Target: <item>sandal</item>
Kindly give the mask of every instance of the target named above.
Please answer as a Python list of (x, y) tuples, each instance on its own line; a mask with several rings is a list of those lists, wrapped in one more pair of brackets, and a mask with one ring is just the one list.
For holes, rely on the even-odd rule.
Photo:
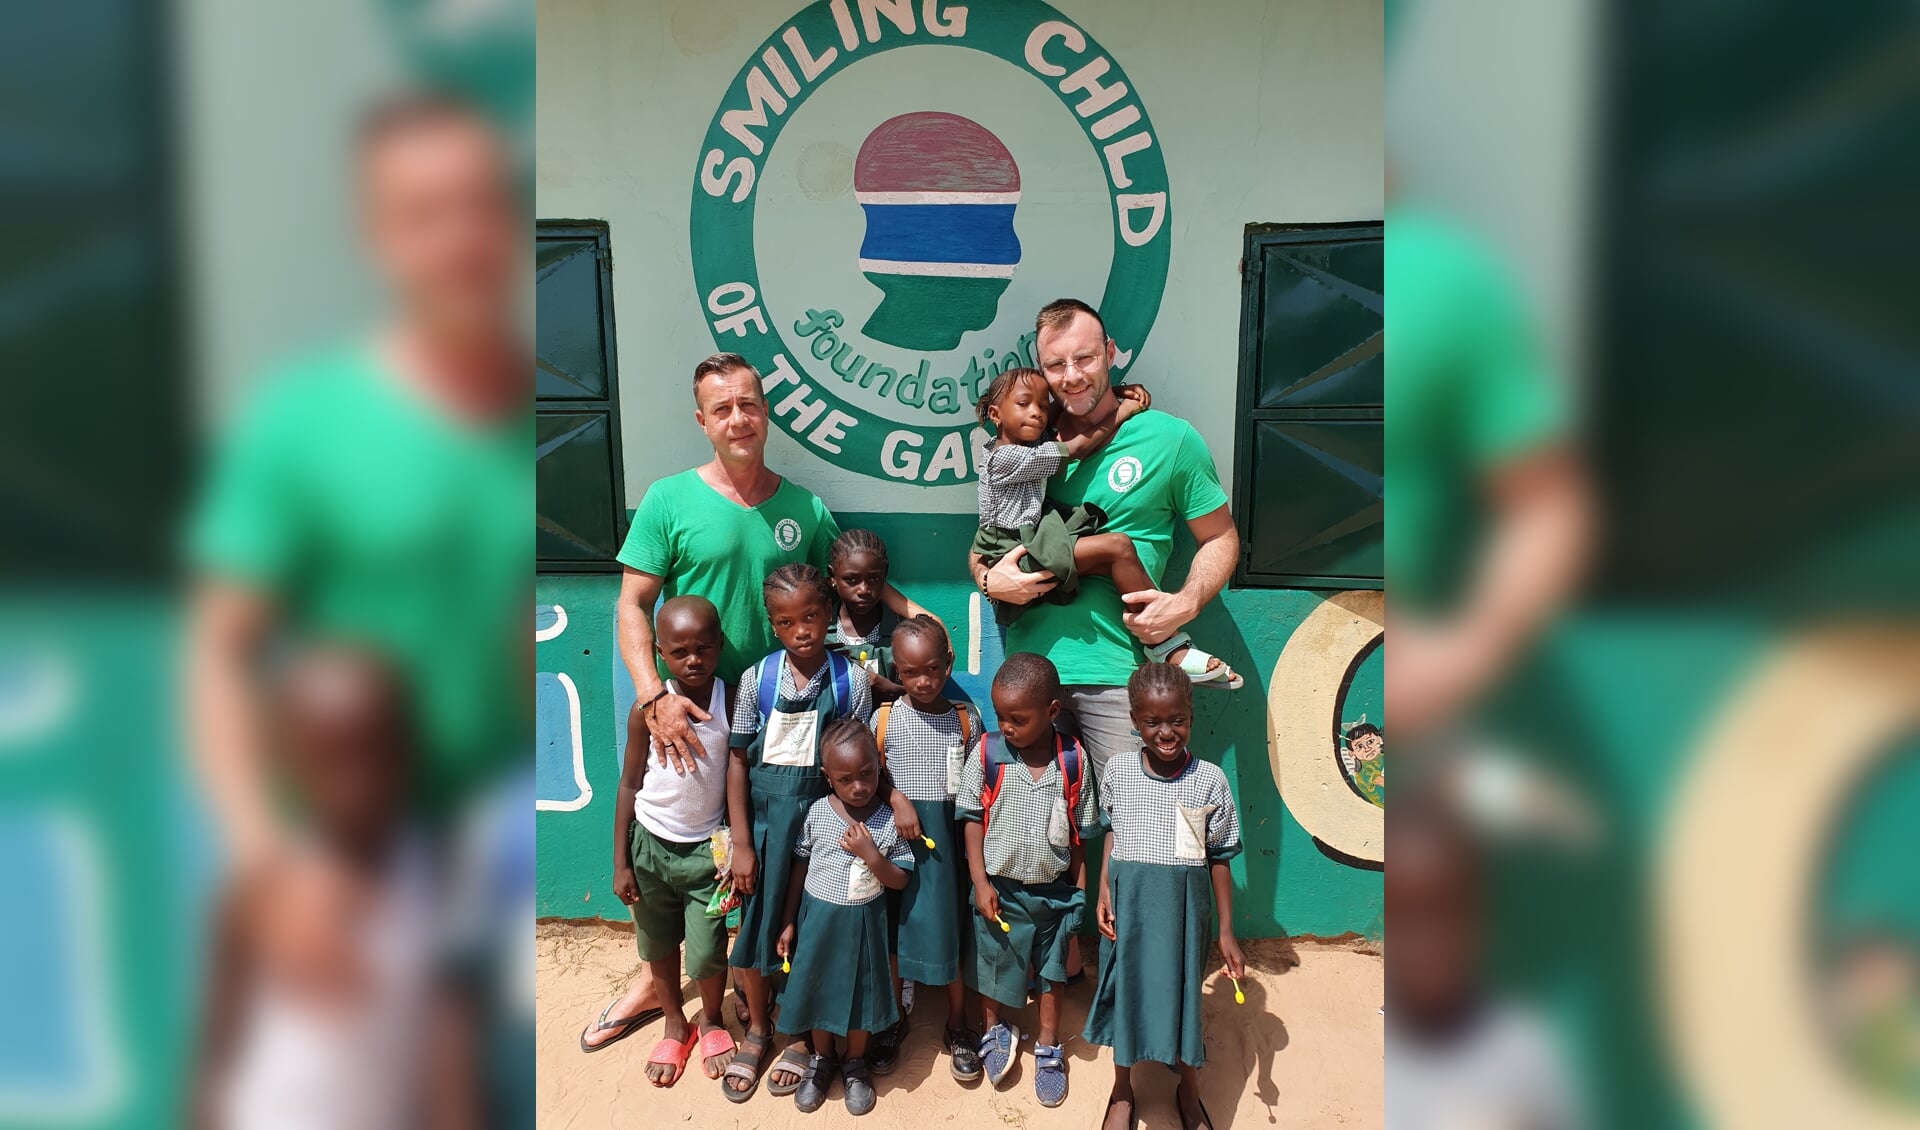
[(1186, 632), (1182, 631), (1159, 644), (1147, 646), (1144, 651), (1155, 662), (1167, 662), (1167, 655), (1184, 646), (1188, 648), (1176, 665), (1197, 685), (1220, 685), (1227, 690), (1237, 690), (1244, 686), (1244, 678), (1231, 670), (1223, 660), (1215, 667), (1209, 669), (1208, 663), (1217, 658), (1194, 645)]
[[(720, 1071), (713, 1071), (711, 1061), (716, 1057), (730, 1054), (736, 1050), (736, 1045), (729, 1032), (723, 1027), (716, 1027), (698, 1036), (698, 1050), (703, 1059), (703, 1070), (709, 1079), (719, 1079), (724, 1072), (724, 1068)], [(731, 1065), (731, 1057), (726, 1064)]]
[(808, 1065), (794, 1094), (797, 1108), (804, 1113), (812, 1113), (824, 1105), (832, 1082), (838, 1071), (838, 1064), (824, 1056), (816, 1054), (809, 1058)]
[[(771, 1046), (772, 1034), (758, 1034), (750, 1031), (745, 1033), (734, 1057), (721, 1076), (722, 1092), (730, 1102), (739, 1103), (747, 1101), (758, 1090)], [(737, 1090), (726, 1085), (727, 1079), (737, 1079), (746, 1082), (744, 1089)]]
[(1059, 1106), (1065, 1099), (1067, 1091), (1067, 1074), (1064, 1061), (1063, 1045), (1036, 1045), (1033, 1050), (1035, 1069), (1035, 1094), (1042, 1106), (1050, 1108)]
[[(580, 1037), (580, 1046), (582, 1051), (590, 1054), (604, 1049), (627, 1037), (636, 1029), (664, 1016), (664, 1011), (660, 1008), (647, 1009), (633, 1016), (616, 1020), (609, 1020), (606, 1015), (619, 1000), (610, 1002), (603, 1010), (597, 1022), (583, 1030)], [(618, 1034), (597, 1044), (588, 1043), (587, 1036), (616, 1028), (622, 1029)]]
[(779, 1097), (791, 1095), (799, 1089), (813, 1057), (798, 1041), (789, 1045), (769, 1070), (768, 1074), (782, 1070), (783, 1066), (795, 1075), (794, 1081), (786, 1084), (777, 1083), (769, 1079), (766, 1086), (770, 1094)]
[(663, 1081), (648, 1076), (648, 1081), (656, 1087), (665, 1088), (673, 1086), (683, 1074), (687, 1059), (699, 1042), (697, 1032), (690, 1029), (687, 1038), (682, 1040), (663, 1039), (656, 1044), (647, 1061), (649, 1065), (667, 1065), (674, 1068), (673, 1074)]

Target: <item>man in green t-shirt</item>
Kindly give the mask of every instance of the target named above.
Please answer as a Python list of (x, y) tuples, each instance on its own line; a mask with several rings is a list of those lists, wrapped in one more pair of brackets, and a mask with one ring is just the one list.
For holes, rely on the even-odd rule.
[[(762, 605), (761, 586), (766, 574), (783, 565), (803, 562), (827, 572), (831, 545), (841, 532), (833, 516), (817, 496), (766, 467), (769, 416), (760, 374), (739, 354), (719, 353), (700, 362), (693, 371), (694, 417), (713, 447), (714, 458), (701, 466), (654, 481), (643, 497), (618, 557), (624, 569), (617, 609), (619, 647), (662, 764), (682, 773), (698, 771), (694, 723), (710, 719), (704, 706), (667, 691), (654, 652), (653, 611), (662, 598), (693, 594), (708, 599), (719, 612), (724, 640), (718, 675), (730, 685), (777, 646)], [(620, 1038), (659, 1014), (651, 984), (643, 972), (581, 1035), (582, 1046), (590, 1051)], [(886, 606), (904, 619), (927, 611), (888, 584), (882, 596)]]
[(1385, 455), (1394, 472), (1385, 521), (1386, 570), (1392, 592), (1392, 654), (1387, 689), (1396, 735), (1415, 741), (1447, 725), (1495, 683), (1572, 592), (1588, 553), (1592, 507), (1568, 396), (1549, 368), (1516, 284), (1505, 269), (1470, 232), (1429, 213), (1402, 207), (1389, 216), (1384, 283), (1392, 295), (1392, 349), (1386, 361)]
[[(1055, 663), (1064, 685), (1063, 721), (1076, 725), (1096, 772), (1111, 758), (1138, 748), (1129, 713), (1124, 684), (1144, 659), (1141, 643), (1156, 644), (1175, 636), (1228, 581), (1240, 552), (1237, 530), (1206, 444), (1191, 425), (1175, 416), (1149, 411), (1132, 418), (1087, 459), (1072, 462), (1048, 483), (1048, 499), (1067, 508), (1093, 502), (1107, 515), (1103, 530), (1126, 534), (1133, 541), (1148, 575), (1158, 583), (1171, 553), (1175, 521), (1184, 521), (1199, 545), (1184, 583), (1176, 590), (1120, 594), (1108, 577), (1084, 577), (1078, 597), (1066, 605), (1037, 600), (1056, 583), (1049, 571), (1023, 572), (1019, 547), (996, 563), (970, 562), (975, 581), (990, 598), (1031, 605), (1007, 630), (1005, 650), (1039, 653)], [(1096, 311), (1079, 300), (1063, 299), (1046, 305), (1036, 319), (1036, 358), (1062, 410), (1057, 425), (1064, 438), (1092, 430), (1111, 418), (1118, 408), (1109, 373), (1116, 349)]]
[(489, 123), (463, 104), (432, 96), (409, 96), (385, 102), (363, 121), (356, 155), (364, 230), (376, 264), (397, 298), (396, 318), (376, 341), (322, 354), (263, 384), (218, 451), (187, 532), (187, 552), (198, 583), (189, 612), (186, 682), (194, 752), (229, 859), (243, 873), (274, 855), (282, 838), (255, 684), (262, 651), (278, 636), (357, 643), (384, 655), (407, 685), (421, 741), (415, 810), (442, 825), (497, 774), (525, 757), (531, 741), (527, 608), (533, 493), (530, 355), (512, 329), (525, 262), (520, 200), (508, 151)]

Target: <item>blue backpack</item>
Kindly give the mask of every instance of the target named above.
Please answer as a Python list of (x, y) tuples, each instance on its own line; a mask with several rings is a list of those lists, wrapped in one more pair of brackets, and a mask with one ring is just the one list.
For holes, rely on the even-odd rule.
[[(773, 654), (779, 657), (780, 662), (762, 662), (759, 680), (757, 705), (762, 729), (768, 725), (778, 697), (779, 675), (782, 668), (789, 661), (783, 649)], [(844, 717), (850, 709), (849, 663), (844, 655), (829, 650), (827, 657), (832, 685), (835, 697), (834, 718)]]

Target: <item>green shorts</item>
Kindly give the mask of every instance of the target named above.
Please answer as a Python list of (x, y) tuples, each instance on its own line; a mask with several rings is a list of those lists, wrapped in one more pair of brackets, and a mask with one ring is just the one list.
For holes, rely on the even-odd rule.
[[(1069, 603), (1078, 595), (1081, 577), (1074, 564), (1075, 547), (1079, 538), (1100, 532), (1107, 515), (1098, 507), (1088, 502), (1069, 509), (1049, 502), (1037, 521), (1014, 530), (993, 526), (979, 527), (970, 551), (992, 563), (1018, 545), (1024, 545), (1029, 553), (1020, 563), (1024, 572), (1049, 571), (1059, 582), (1040, 599), (1059, 604)], [(1012, 623), (1028, 606), (994, 601), (996, 619), (1003, 625)]]
[(631, 907), (640, 959), (647, 962), (668, 960), (685, 944), (684, 976), (697, 981), (723, 973), (726, 963), (726, 920), (707, 917), (706, 910), (718, 886), (708, 840), (684, 844), (660, 839), (636, 819), (630, 829), (630, 857), (640, 896)]

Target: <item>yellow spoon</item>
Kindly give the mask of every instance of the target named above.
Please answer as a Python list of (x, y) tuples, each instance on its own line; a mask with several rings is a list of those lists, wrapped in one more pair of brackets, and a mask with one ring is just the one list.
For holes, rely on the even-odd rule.
[(995, 920), (1000, 926), (1003, 931), (1010, 933), (1011, 926), (1001, 918), (996, 916)]
[(782, 968), (782, 973), (790, 973), (791, 971), (790, 961), (784, 958), (783, 957)]
[(936, 849), (936, 842), (929, 836), (923, 835), (921, 838), (926, 847), (930, 850)]
[(1245, 996), (1242, 990), (1238, 979), (1229, 977), (1235, 987), (1234, 997), (1236, 1004), (1245, 1004)]

